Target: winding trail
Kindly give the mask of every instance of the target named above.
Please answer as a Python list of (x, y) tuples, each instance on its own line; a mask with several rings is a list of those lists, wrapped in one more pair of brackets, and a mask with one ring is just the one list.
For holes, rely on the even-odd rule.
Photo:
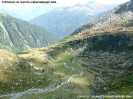
[(72, 73), (74, 69), (78, 71), (80, 73), (78, 74), (71, 74), (73, 75), (70, 74), (65, 77), (64, 77), (60, 79), (64, 79), (68, 78), (67, 81), (60, 83), (62, 84), (57, 84), (58, 79), (57, 81), (56, 79), (56, 82), (52, 85), (48, 87), (44, 88), (36, 88), (30, 89), (26, 91), (17, 93), (12, 93), (4, 95), (0, 95), (0, 98), (5, 98), (16, 99), (20, 97), (25, 94), (39, 93), (50, 92), (54, 91), (67, 84), (71, 81), (71, 79), (78, 76), (82, 76), (84, 73), (76, 68), (67, 66), (65, 62), (63, 62), (63, 63), (66, 68), (70, 68), (71, 69), (71, 73)]

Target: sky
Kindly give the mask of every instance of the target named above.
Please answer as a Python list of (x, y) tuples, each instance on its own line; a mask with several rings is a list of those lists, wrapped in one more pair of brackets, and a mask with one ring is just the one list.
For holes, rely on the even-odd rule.
[[(65, 0), (67, 1), (63, 0), (58, 0), (59, 2), (63, 2), (69, 5), (73, 5), (77, 3), (86, 3), (90, 1), (96, 1), (106, 4), (115, 4), (122, 3), (130, 0)], [(69, 2), (68, 3), (68, 1), (69, 1)]]
[(90, 1), (96, 1), (106, 4), (114, 4), (123, 3), (128, 1), (130, 0), (1, 0), (0, 3), (0, 8), (5, 8), (9, 10), (16, 9), (31, 9), (36, 8), (40, 6), (42, 6), (42, 3), (38, 3), (40, 4), (36, 3), (37, 4), (30, 3), (24, 3), (26, 4), (18, 3), (2, 3), (2, 1), (16, 1), (14, 2), (19, 1), (50, 1), (48, 2), (52, 1), (56, 1), (55, 5), (54, 3), (47, 3), (49, 4), (45, 3), (43, 5), (46, 5), (55, 6), (59, 7), (72, 6), (78, 3), (82, 4), (86, 3)]

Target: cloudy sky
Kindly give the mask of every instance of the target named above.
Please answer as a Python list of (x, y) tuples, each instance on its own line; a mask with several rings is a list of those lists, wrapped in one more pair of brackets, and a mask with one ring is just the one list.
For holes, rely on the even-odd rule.
[(16, 4), (18, 3), (11, 3), (13, 4), (9, 3), (2, 3), (2, 1), (54, 1), (58, 2), (55, 4), (49, 3), (50, 4), (45, 4), (43, 5), (57, 6), (57, 7), (62, 6), (60, 7), (67, 6), (71, 6), (76, 4), (79, 3), (81, 4), (86, 3), (90, 1), (97, 1), (102, 3), (111, 4), (116, 4), (126, 2), (130, 0), (1, 0), (0, 3), (0, 8), (13, 9), (17, 9), (17, 8), (21, 9), (19, 8), (23, 9), (23, 8), (27, 9), (31, 9), (36, 8), (42, 5), (43, 4), (38, 3), (40, 4), (36, 4), (30, 3), (31, 4), (27, 3), (23, 4), (22, 3)]
[[(57, 1), (68, 4), (69, 5), (74, 5), (76, 3), (86, 3), (90, 1), (96, 1), (108, 4), (116, 4), (128, 1), (130, 0), (57, 0)], [(68, 1), (69, 1), (69, 2), (68, 3)]]

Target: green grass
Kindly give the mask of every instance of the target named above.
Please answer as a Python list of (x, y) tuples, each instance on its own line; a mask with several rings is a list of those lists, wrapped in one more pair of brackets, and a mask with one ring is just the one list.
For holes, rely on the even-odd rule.
[(4, 78), (0, 80), (0, 94), (5, 94), (15, 92), (20, 92), (25, 91), (31, 88), (40, 88), (38, 87), (42, 88), (45, 87), (49, 85), (50, 81), (47, 80), (47, 76), (45, 74), (39, 75), (36, 74), (31, 72), (27, 72), (15, 71), (1, 71), (5, 77)]
[[(112, 78), (112, 80), (103, 85), (103, 87), (107, 87), (107, 88), (106, 92), (105, 90), (101, 90), (100, 94), (106, 94), (108, 92), (114, 92), (111, 94), (116, 95), (132, 95), (129, 93), (133, 91), (133, 78), (132, 69), (133, 71), (132, 66), (130, 69), (126, 69), (121, 75), (122, 76), (120, 76), (116, 78), (117, 77)], [(133, 93), (132, 96), (133, 98)]]
[[(24, 95), (19, 98), (20, 99), (25, 99), (23, 98), (29, 99), (33, 98), (36, 99), (40, 98), (47, 99), (53, 99), (51, 98), (58, 99), (62, 98), (65, 99), (78, 99), (76, 98), (80, 95), (89, 95), (93, 92), (86, 86), (92, 84), (93, 84), (92, 78), (93, 80), (93, 75), (84, 70), (83, 70), (81, 66), (75, 63), (72, 63), (72, 60), (75, 56), (71, 54), (62, 54), (59, 58), (58, 60), (54, 60), (50, 61), (54, 64), (53, 70), (54, 69), (52, 77), (55, 80), (52, 81), (55, 81), (57, 78), (58, 80), (58, 84), (60, 84), (62, 82), (66, 81), (68, 78), (61, 80), (60, 78), (64, 77), (69, 74), (70, 74), (71, 70), (71, 68), (66, 68), (63, 63), (64, 61), (68, 66), (76, 68), (84, 72), (84, 75), (80, 77), (75, 77), (67, 84), (63, 86), (57, 90), (52, 92), (41, 93), (35, 94)], [(73, 70), (72, 74), (79, 74), (79, 73), (75, 68), (74, 71)], [(55, 82), (53, 82), (51, 82), (53, 83)]]
[(38, 60), (34, 61), (28, 61), (34, 56), (35, 57), (32, 53), (27, 54), (23, 54), (22, 57), (24, 58), (21, 58), (15, 54), (9, 51), (3, 50), (0, 49), (0, 59), (1, 57), (0, 66), (0, 95), (2, 94), (6, 94), (14, 92), (20, 92), (25, 91), (31, 88), (43, 88), (49, 85), (52, 81), (51, 81), (47, 78), (51, 78), (51, 69), (50, 67), (42, 71), (43, 70), (41, 69), (45, 67), (40, 68), (39, 69), (41, 70), (37, 70), (34, 68), (35, 67), (30, 65), (31, 63), (32, 62), (35, 64), (38, 64), (38, 68), (39, 66), (41, 67), (42, 62), (45, 62), (46, 59), (41, 56), (36, 54), (38, 56), (36, 56)]
[(46, 58), (41, 55), (40, 53), (34, 52), (30, 51), (32, 52), (30, 52), (27, 54), (20, 54), (19, 56), (26, 60), (27, 62), (28, 60), (28, 62), (31, 66), (36, 67), (40, 69), (46, 68), (45, 67), (48, 63)]
[[(57, 90), (56, 91), (37, 94), (29, 94), (27, 95), (25, 94), (18, 98), (21, 99), (25, 99), (23, 98), (29, 99), (33, 98), (36, 99), (40, 98), (47, 99), (55, 98), (73, 99), (79, 95), (86, 95), (91, 93), (91, 90), (88, 89), (87, 85), (92, 84), (92, 74), (89, 73), (84, 70), (83, 69), (80, 65), (77, 64), (72, 62), (72, 59), (76, 57), (75, 56), (71, 54), (61, 54), (57, 60), (54, 60), (50, 58), (52, 60), (47, 60), (47, 55), (46, 57), (40, 56), (45, 53), (41, 52), (35, 50), (28, 53), (20, 54), (18, 55), (24, 60), (21, 64), (23, 68), (26, 65), (23, 63), (28, 63), (32, 65), (33, 69), (35, 67), (37, 67), (41, 70), (36, 71), (37, 70), (30, 71), (26, 71), (22, 69), (16, 70), (10, 70), (0, 69), (0, 77), (4, 76), (0, 80), (0, 94), (5, 94), (15, 92), (22, 92), (27, 90), (31, 88), (44, 88), (49, 86), (50, 85), (54, 84), (57, 79), (58, 81), (57, 85), (58, 85), (68, 80), (69, 76), (67, 78), (63, 79), (60, 79), (70, 74), (72, 75), (77, 74), (79, 74), (79, 70), (78, 72), (75, 68), (72, 72), (71, 68), (66, 68), (63, 63), (64, 61), (68, 66), (76, 68), (84, 72), (85, 73), (83, 76), (79, 77), (75, 77), (67, 84), (63, 86)], [(43, 72), (42, 70), (43, 68), (44, 70)], [(41, 76), (40, 74), (41, 72)]]
[(75, 56), (71, 54), (63, 54), (60, 56), (60, 60), (67, 61), (71, 61), (71, 58), (72, 60)]

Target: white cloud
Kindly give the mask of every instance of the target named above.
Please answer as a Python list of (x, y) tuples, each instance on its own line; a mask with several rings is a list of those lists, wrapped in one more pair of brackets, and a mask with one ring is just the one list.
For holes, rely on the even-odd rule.
[[(36, 8), (42, 5), (41, 3), (34, 4), (32, 3), (24, 3), (26, 4), (18, 3), (12, 3), (14, 4), (8, 3), (0, 3), (0, 8), (5, 8), (9, 10), (16, 9), (16, 8), (19, 9), (31, 9)], [(78, 3), (82, 3), (80, 4), (86, 3), (90, 1), (95, 1), (93, 0), (15, 0), (18, 1), (55, 1), (58, 3), (54, 4), (51, 3), (47, 4), (45, 2), (45, 6), (46, 5), (54, 6), (52, 5), (56, 6), (54, 5), (63, 6), (70, 6), (74, 5)], [(101, 3), (111, 4), (122, 3), (130, 0), (94, 0), (96, 1), (103, 2)], [(4, 0), (0, 1), (0, 2), (5, 1), (16, 1), (14, 0)]]
[(68, 5), (73, 5), (77, 3), (86, 3), (90, 1), (96, 1), (107, 4), (114, 4), (123, 3), (128, 1), (130, 0), (55, 0), (58, 2)]
[(116, 4), (123, 3), (128, 1), (130, 0), (98, 0), (101, 2), (107, 4)]
[[(33, 9), (33, 8), (36, 8), (39, 7), (39, 6), (44, 5), (42, 3), (35, 3), (33, 4), (33, 3), (21, 3), (21, 1), (39, 1), (39, 0), (16, 0), (16, 1), (15, 0), (2, 0), (2, 1), (0, 1), (0, 8), (7, 8), (8, 10), (16, 9), (17, 8), (17, 9)], [(15, 1), (15, 3), (5, 3), (4, 1)], [(16, 2), (16, 1), (19, 1), (19, 3)], [(41, 1), (44, 1), (44, 0), (41, 0)], [(2, 2), (3, 1), (3, 3)], [(46, 4), (46, 3), (45, 3)]]

